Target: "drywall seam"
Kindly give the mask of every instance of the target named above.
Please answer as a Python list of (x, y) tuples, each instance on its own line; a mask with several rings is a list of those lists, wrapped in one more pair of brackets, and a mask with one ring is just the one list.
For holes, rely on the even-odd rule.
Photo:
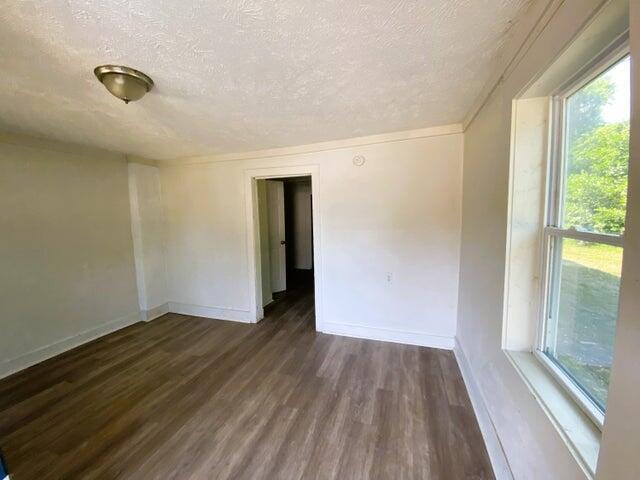
[(513, 475), (509, 463), (490, 415), (487, 408), (485, 400), (474, 378), (462, 346), (456, 336), (453, 350), (463, 378), (479, 426), (488, 452), (496, 480), (513, 480)]

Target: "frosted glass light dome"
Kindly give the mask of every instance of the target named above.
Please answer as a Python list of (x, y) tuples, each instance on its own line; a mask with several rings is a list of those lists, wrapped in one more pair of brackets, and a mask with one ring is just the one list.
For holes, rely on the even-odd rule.
[(111, 94), (127, 103), (141, 99), (145, 94), (153, 88), (154, 84), (152, 79), (145, 74), (139, 71), (125, 66), (107, 65), (95, 67), (94, 74)]

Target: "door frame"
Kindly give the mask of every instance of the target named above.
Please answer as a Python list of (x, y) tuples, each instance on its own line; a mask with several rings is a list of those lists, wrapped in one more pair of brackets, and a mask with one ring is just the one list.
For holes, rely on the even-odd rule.
[(306, 176), (311, 176), (312, 208), (313, 250), (315, 310), (315, 323), (316, 331), (323, 331), (322, 302), (323, 286), (322, 282), (321, 241), (321, 200), (319, 184), (319, 165), (299, 165), (246, 169), (244, 173), (245, 199), (247, 226), (246, 224), (248, 263), (248, 288), (251, 319), (257, 322), (264, 318), (264, 311), (262, 305), (262, 286), (261, 257), (258, 210), (257, 180), (262, 180)]

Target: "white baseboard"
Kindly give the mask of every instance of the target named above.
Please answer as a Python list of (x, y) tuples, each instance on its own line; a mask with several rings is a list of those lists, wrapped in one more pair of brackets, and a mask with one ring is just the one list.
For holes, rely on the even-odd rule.
[(478, 422), (488, 453), (494, 472), (496, 480), (513, 480), (513, 475), (501, 443), (492, 420), (487, 409), (485, 400), (475, 381), (465, 354), (456, 337), (455, 341), (454, 352)]
[(144, 321), (150, 321), (155, 319), (170, 312), (169, 303), (165, 303), (158, 306), (152, 308), (148, 310), (141, 311), (141, 316)]
[(137, 312), (127, 316), (114, 320), (72, 336), (68, 337), (14, 358), (0, 363), (0, 379), (22, 370), (95, 339), (140, 321), (140, 314)]
[(94, 328), (66, 338), (6, 361), (0, 362), (0, 378), (3, 378), (86, 343), (90, 341), (103, 336), (140, 321), (149, 321), (171, 312), (193, 316), (247, 323), (255, 323), (255, 319), (252, 319), (249, 311), (199, 306), (172, 302), (168, 302), (148, 310), (137, 312), (122, 318), (111, 321)]
[(244, 310), (240, 310), (225, 308), (211, 307), (173, 302), (169, 302), (169, 312), (207, 318), (233, 321), (245, 323), (255, 323), (256, 319), (252, 317), (251, 312)]
[(454, 338), (450, 337), (427, 334), (422, 332), (418, 332), (390, 329), (349, 324), (330, 323), (324, 323), (321, 331), (324, 333), (366, 339), (397, 343), (451, 350), (454, 346)]

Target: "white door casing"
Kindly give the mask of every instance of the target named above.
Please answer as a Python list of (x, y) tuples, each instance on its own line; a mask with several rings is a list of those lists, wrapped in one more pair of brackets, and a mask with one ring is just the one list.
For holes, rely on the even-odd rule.
[(245, 194), (247, 249), (248, 261), (248, 286), (251, 315), (255, 318), (255, 322), (260, 321), (264, 316), (262, 305), (262, 294), (260, 258), (260, 245), (257, 200), (257, 179), (263, 180), (301, 176), (311, 176), (313, 202), (312, 203), (314, 290), (315, 322), (316, 331), (324, 332), (323, 301), (323, 280), (321, 233), (321, 210), (320, 173), (318, 164), (310, 164), (308, 165), (295, 165), (260, 168), (250, 168), (244, 171), (245, 181)]

